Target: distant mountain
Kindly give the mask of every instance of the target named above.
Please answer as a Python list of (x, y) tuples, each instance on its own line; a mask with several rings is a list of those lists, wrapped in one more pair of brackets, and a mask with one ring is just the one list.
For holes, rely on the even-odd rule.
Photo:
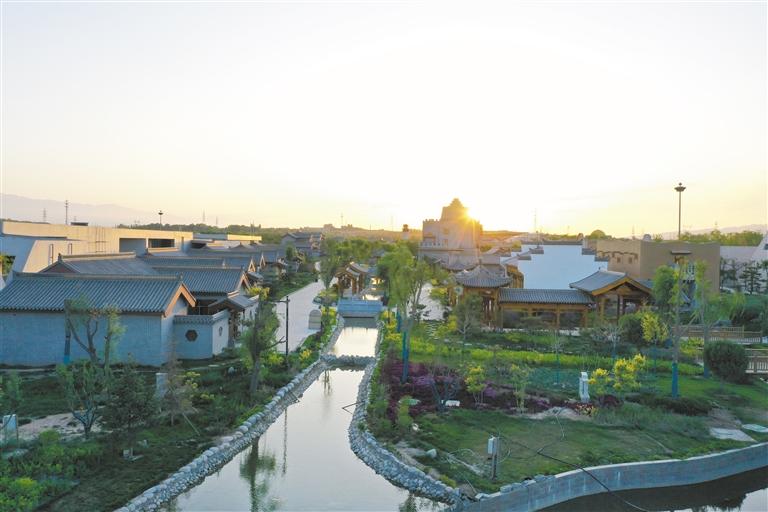
[[(136, 223), (142, 224), (155, 222), (159, 220), (157, 213), (138, 210), (112, 204), (95, 205), (69, 202), (69, 222), (76, 221), (87, 222), (92, 225), (113, 226), (120, 224), (130, 225)], [(9, 194), (0, 194), (2, 218), (24, 221), (42, 222), (44, 209), (46, 213), (46, 222), (54, 224), (63, 224), (65, 220), (65, 208), (64, 201), (43, 199), (35, 199)], [(167, 214), (163, 216), (163, 223), (183, 223), (188, 222), (189, 218)]]

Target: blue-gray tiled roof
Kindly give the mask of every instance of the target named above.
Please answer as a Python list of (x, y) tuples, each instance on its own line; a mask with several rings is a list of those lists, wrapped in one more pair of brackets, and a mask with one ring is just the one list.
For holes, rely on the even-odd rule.
[(585, 291), (590, 293), (616, 283), (625, 277), (626, 277), (627, 273), (604, 270), (599, 270), (580, 280), (570, 284), (570, 287), (576, 289)]
[(481, 265), (480, 265), (469, 271), (464, 271), (460, 272), (455, 275), (455, 280), (463, 286), (486, 288), (495, 288), (505, 286), (511, 282), (511, 278), (490, 271)]
[(69, 256), (61, 255), (58, 261), (46, 269), (46, 271), (55, 272), (62, 266), (76, 273), (81, 274), (130, 275), (158, 275), (154, 269), (132, 253), (128, 254), (122, 254), (96, 254)]
[(189, 290), (194, 294), (227, 294), (239, 290), (241, 283), (244, 278), (244, 273), (242, 269), (220, 268), (188, 267), (154, 267), (160, 274), (169, 275), (180, 275), (182, 280)]
[(534, 289), (512, 288), (501, 288), (499, 300), (502, 303), (535, 303), (540, 304), (544, 303), (559, 304), (582, 304), (587, 305), (595, 303), (590, 295), (580, 290), (556, 289)]
[(110, 306), (117, 307), (121, 312), (134, 313), (163, 313), (182, 285), (179, 279), (169, 276), (119, 276), (45, 273), (46, 274), (16, 274), (13, 279), (0, 293), (0, 310), (13, 311), (64, 311), (64, 300), (86, 299), (91, 307), (99, 308)]

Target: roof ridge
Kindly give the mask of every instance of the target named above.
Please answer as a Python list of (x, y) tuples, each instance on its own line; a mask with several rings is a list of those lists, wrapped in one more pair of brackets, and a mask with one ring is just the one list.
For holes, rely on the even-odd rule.
[(132, 274), (97, 274), (75, 273), (60, 273), (48, 272), (44, 273), (22, 272), (15, 273), (14, 279), (19, 277), (24, 278), (63, 279), (80, 279), (103, 280), (171, 280), (174, 276), (165, 275), (145, 274), (138, 275)]

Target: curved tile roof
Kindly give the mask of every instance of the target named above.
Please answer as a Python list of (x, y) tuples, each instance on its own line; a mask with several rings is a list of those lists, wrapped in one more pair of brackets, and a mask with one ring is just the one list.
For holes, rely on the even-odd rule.
[(13, 311), (64, 311), (64, 300), (86, 299), (92, 307), (101, 308), (108, 306), (117, 307), (121, 312), (140, 313), (164, 313), (183, 285), (176, 276), (149, 276), (62, 274), (52, 273), (24, 274), (15, 274), (13, 280), (0, 293), (0, 310)]
[(134, 253), (118, 253), (115, 254), (60, 255), (58, 261), (42, 271), (48, 271), (55, 272), (58, 265), (62, 265), (73, 272), (81, 274), (129, 275), (157, 275), (156, 271), (141, 259), (136, 257)]
[(512, 288), (502, 288), (500, 291), (499, 303), (536, 303), (590, 305), (595, 302), (589, 294), (580, 290), (566, 289), (534, 289)]
[(486, 269), (483, 265), (479, 265), (470, 271), (465, 270), (455, 274), (456, 281), (463, 286), (481, 288), (496, 288), (508, 285), (513, 280), (509, 277), (503, 276)]

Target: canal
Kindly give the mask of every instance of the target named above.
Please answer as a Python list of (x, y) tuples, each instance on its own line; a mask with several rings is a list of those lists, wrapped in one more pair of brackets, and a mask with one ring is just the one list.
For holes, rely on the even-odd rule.
[[(217, 472), (209, 476), (199, 485), (178, 497), (168, 509), (182, 511), (404, 511), (412, 512), (445, 510), (447, 506), (412, 494), (391, 484), (358, 459), (349, 446), (347, 432), (363, 371), (335, 369), (324, 373), (307, 389), (298, 402), (288, 407), (260, 438)], [(584, 511), (622, 512), (627, 511), (768, 512), (768, 471), (762, 470), (700, 485), (605, 494), (577, 499), (546, 509), (547, 512)], [(335, 355), (374, 356), (377, 329), (371, 320), (348, 319), (333, 349)]]
[[(299, 401), (290, 406), (252, 446), (239, 454), (216, 473), (209, 476), (199, 485), (177, 498), (169, 509), (183, 511), (243, 511), (247, 510), (324, 511), (427, 511), (444, 509), (445, 505), (415, 496), (391, 484), (358, 459), (350, 448), (347, 433), (363, 372), (359, 370), (337, 370), (326, 371), (307, 389)], [(334, 348), (336, 355), (373, 355), (377, 333), (373, 321), (348, 320)]]

